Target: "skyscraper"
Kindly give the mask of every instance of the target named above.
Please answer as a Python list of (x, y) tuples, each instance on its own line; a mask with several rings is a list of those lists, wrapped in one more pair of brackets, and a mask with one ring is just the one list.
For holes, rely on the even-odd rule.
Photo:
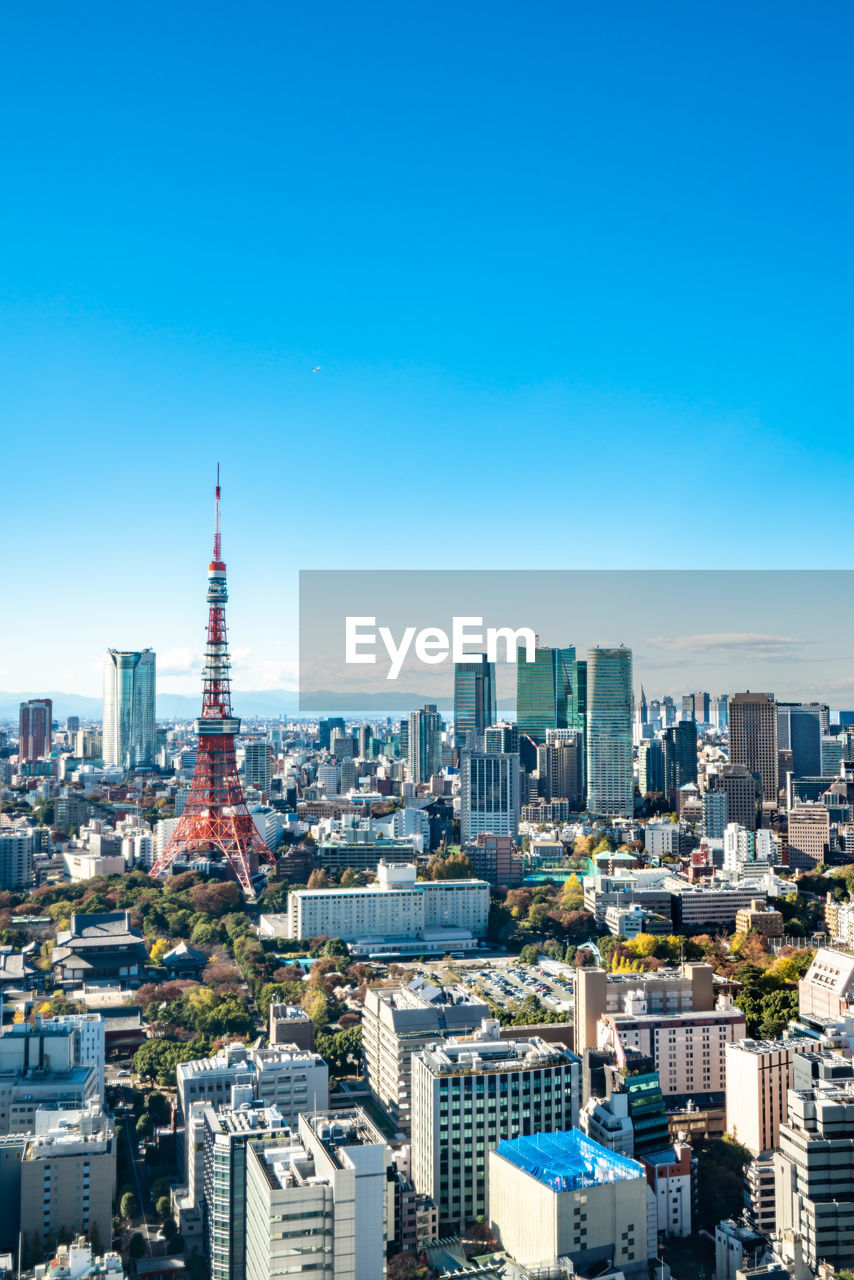
[(631, 816), (633, 812), (632, 718), (632, 652), (627, 647), (597, 648), (587, 650), (587, 802), (590, 813), (606, 816)]
[(474, 840), (480, 832), (517, 838), (520, 812), (520, 767), (518, 755), (510, 753), (489, 755), (476, 752), (464, 752), (461, 761), (461, 841)]
[(647, 794), (664, 793), (664, 760), (661, 739), (643, 740), (639, 746), (638, 752), (639, 768), (639, 789), (642, 796)]
[[(558, 799), (567, 799), (573, 808), (580, 808), (582, 801), (582, 734), (568, 730), (553, 731), (548, 734), (548, 742), (537, 747), (537, 761), (540, 778), (540, 795), (548, 802)], [(565, 734), (566, 737), (556, 738), (558, 733)]]
[(432, 775), (439, 773), (442, 763), (441, 741), (442, 723), (435, 704), (426, 704), (424, 708), (411, 713), (408, 718), (407, 765), (409, 780), (416, 783), (429, 781)]
[(19, 705), (19, 761), (24, 762), (32, 762), (50, 754), (52, 736), (52, 699), (32, 699)]
[(773, 694), (748, 692), (731, 695), (729, 702), (729, 754), (731, 764), (741, 765), (759, 776), (762, 801), (776, 802), (778, 797), (777, 716)]
[(103, 706), (103, 758), (106, 766), (117, 766), (127, 770), (140, 767), (149, 767), (154, 764), (155, 746), (155, 653), (150, 649), (126, 652), (109, 649), (104, 659)]
[(244, 744), (244, 778), (246, 786), (256, 788), (265, 794), (270, 793), (273, 756), (271, 748), (266, 737), (247, 738)]
[[(822, 776), (821, 740), (821, 705), (817, 703), (806, 704), (788, 703), (777, 703), (777, 744), (779, 752), (792, 751), (792, 771), (795, 778)], [(784, 783), (785, 779), (781, 777), (780, 782)]]
[(495, 664), (488, 661), (485, 654), (478, 659), (455, 664), (454, 689), (454, 746), (461, 749), (467, 746), (472, 749), (479, 749), (478, 739), (484, 734), (485, 729), (495, 723), (496, 711)]
[(697, 763), (697, 724), (694, 718), (681, 721), (664, 732), (663, 743), (664, 792), (670, 798), (670, 802), (675, 805), (676, 794), (681, 787), (690, 782), (696, 783), (698, 774)]
[(544, 742), (547, 728), (567, 728), (572, 669), (575, 662), (575, 648), (571, 646), (563, 649), (542, 647), (535, 650), (534, 661), (529, 663), (523, 659), (521, 651), (517, 656), (517, 699), (516, 716), (520, 734), (528, 735), (536, 745)]

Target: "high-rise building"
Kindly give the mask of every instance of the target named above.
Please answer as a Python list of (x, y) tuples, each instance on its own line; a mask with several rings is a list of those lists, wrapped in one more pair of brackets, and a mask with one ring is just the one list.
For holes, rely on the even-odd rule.
[(33, 857), (36, 847), (35, 829), (29, 828), (15, 828), (0, 829), (0, 889), (18, 891), (29, 888), (33, 880)]
[(568, 730), (552, 730), (547, 733), (547, 742), (537, 747), (537, 765), (540, 778), (540, 795), (548, 802), (557, 799), (568, 799), (571, 808), (580, 808), (583, 801), (583, 741), (581, 732)]
[(435, 986), (419, 975), (406, 985), (386, 988), (369, 987), (366, 992), (362, 1024), (362, 1048), (366, 1080), (372, 1093), (389, 1114), (397, 1127), (407, 1134), (411, 1128), (411, 1061), (413, 1053), (446, 1038), (474, 1034), (489, 1016), (489, 1005), (469, 995), (465, 988)]
[(582, 789), (586, 791), (587, 781), (587, 664), (585, 659), (575, 659), (570, 666), (571, 687), (568, 699), (567, 710), (568, 728), (578, 731), (582, 737)]
[(73, 736), (79, 731), (80, 725), (80, 718), (77, 716), (70, 716), (66, 718), (66, 730), (68, 734)]
[(256, 788), (265, 794), (270, 793), (272, 766), (272, 751), (268, 740), (264, 737), (247, 739), (244, 748), (244, 780), (246, 786)]
[(20, 1165), (20, 1237), (31, 1258), (41, 1260), (46, 1249), (57, 1244), (59, 1236), (81, 1234), (88, 1238), (109, 1242), (112, 1234), (112, 1207), (116, 1189), (116, 1141), (112, 1118), (104, 1112), (98, 1098), (91, 1098), (83, 1108), (37, 1110), (34, 1131), (26, 1142)]
[(698, 775), (697, 760), (697, 721), (692, 718), (680, 722), (664, 731), (663, 747), (664, 792), (675, 807), (676, 793), (688, 783), (696, 784)]
[[(792, 771), (795, 778), (822, 776), (821, 749), (821, 704), (777, 703), (777, 716), (778, 752), (792, 751)], [(786, 780), (780, 779), (781, 784)]]
[(328, 719), (321, 719), (318, 725), (319, 745), (321, 750), (330, 750), (331, 746), (331, 737), (332, 731), (336, 728), (343, 732), (345, 729), (345, 723), (343, 718), (339, 717), (332, 717)]
[(725, 830), (728, 822), (727, 797), (725, 792), (721, 790), (708, 790), (703, 793), (702, 799), (703, 807), (703, 827), (702, 834), (707, 839), (723, 839)]
[(719, 732), (723, 732), (727, 730), (728, 726), (728, 695), (722, 694), (713, 699), (711, 710), (713, 727)]
[(520, 734), (528, 736), (536, 745), (545, 741), (547, 728), (568, 728), (569, 702), (575, 653), (574, 646), (561, 649), (544, 647), (535, 649), (534, 662), (527, 662), (520, 651), (517, 655), (517, 695), (516, 718)]
[(442, 721), (435, 704), (426, 704), (424, 708), (410, 713), (408, 720), (407, 765), (409, 780), (416, 783), (428, 782), (433, 775), (440, 772), (442, 764)]
[(641, 742), (638, 749), (639, 773), (639, 791), (642, 796), (649, 794), (664, 793), (664, 757), (661, 739), (648, 739)]
[(524, 869), (522, 856), (510, 835), (497, 835), (481, 832), (474, 840), (463, 845), (462, 850), (468, 857), (476, 877), (488, 881), (492, 886), (517, 887), (522, 884)]
[(103, 672), (103, 757), (105, 765), (127, 770), (153, 766), (155, 755), (155, 714), (156, 656), (151, 649), (125, 652), (109, 649), (105, 657)]
[(775, 1156), (775, 1195), (778, 1232), (790, 1231), (799, 1237), (803, 1252), (803, 1262), (811, 1274), (816, 1274), (820, 1261), (845, 1270), (854, 1266), (854, 1232), (851, 1225), (854, 1220), (854, 1080), (841, 1080), (816, 1085), (812, 1088), (790, 1090), (787, 1097), (787, 1115), (779, 1130), (779, 1150)]
[(591, 813), (604, 816), (633, 816), (632, 685), (632, 654), (629, 648), (596, 648), (587, 651), (587, 805)]
[(298, 1134), (283, 1134), (280, 1144), (250, 1143), (247, 1151), (246, 1202), (246, 1280), (290, 1280), (297, 1272), (305, 1280), (382, 1280), (386, 1275), (386, 1244), (393, 1230), (394, 1163), (390, 1149), (363, 1110), (301, 1116)]
[(727, 821), (736, 823), (752, 831), (756, 830), (759, 799), (759, 785), (756, 775), (744, 766), (738, 765), (726, 765), (712, 778), (713, 788), (724, 793), (726, 797)]
[(27, 763), (37, 760), (49, 755), (52, 741), (52, 699), (32, 699), (19, 705), (19, 761)]
[(412, 1055), (412, 1174), (416, 1189), (436, 1200), (440, 1225), (463, 1227), (487, 1212), (487, 1156), (503, 1139), (575, 1126), (580, 1102), (580, 1060), (559, 1044), (548, 1044), (540, 1038), (500, 1040), (497, 1023), (489, 1022), (480, 1037), (446, 1041)]
[(484, 749), (487, 754), (518, 753), (519, 749), (519, 733), (517, 725), (504, 722), (500, 722), (486, 728), (484, 735)]
[(470, 660), (455, 664), (454, 675), (454, 746), (460, 748), (479, 749), (485, 729), (496, 722), (496, 699), (495, 664), (488, 661), (485, 653), (477, 660)]
[(247, 1150), (251, 1141), (257, 1151), (281, 1145), (283, 1138), (291, 1138), (280, 1109), (253, 1101), (251, 1086), (233, 1086), (226, 1105), (209, 1104), (203, 1108), (202, 1119), (204, 1130), (204, 1168), (203, 1179), (204, 1219), (211, 1280), (245, 1280), (247, 1262), (246, 1235)]
[(729, 756), (731, 764), (743, 766), (759, 776), (762, 801), (776, 803), (778, 798), (777, 715), (773, 694), (748, 692), (733, 694), (729, 699)]
[(800, 802), (793, 805), (788, 815), (789, 868), (803, 870), (815, 868), (819, 864), (827, 861), (830, 847), (830, 814), (825, 805), (819, 802)]
[(461, 756), (461, 841), (466, 842), (474, 839), (482, 832), (517, 838), (521, 806), (519, 757), (512, 753), (497, 755), (466, 751)]

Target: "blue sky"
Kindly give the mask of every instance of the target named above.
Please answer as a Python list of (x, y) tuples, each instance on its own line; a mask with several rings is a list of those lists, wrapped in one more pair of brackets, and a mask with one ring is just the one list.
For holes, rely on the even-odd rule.
[(0, 211), (0, 401), (5, 623), (0, 630), (0, 688), (98, 690), (99, 657), (107, 645), (158, 649), (164, 689), (196, 689), (214, 464), (222, 461), (237, 682), (253, 688), (289, 683), (296, 657), (296, 572), (300, 568), (846, 567), (845, 505), (851, 484), (851, 6), (829, 3), (391, 4), (59, 4), (4, 6), (0, 21), (4, 196)]

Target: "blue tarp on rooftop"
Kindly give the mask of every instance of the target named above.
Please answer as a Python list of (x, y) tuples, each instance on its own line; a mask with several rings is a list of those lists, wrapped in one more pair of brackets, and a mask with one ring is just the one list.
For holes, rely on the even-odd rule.
[(577, 1130), (528, 1135), (500, 1142), (497, 1147), (497, 1154), (557, 1191), (570, 1191), (589, 1186), (635, 1178), (643, 1175), (643, 1170), (636, 1161), (612, 1152), (587, 1138)]

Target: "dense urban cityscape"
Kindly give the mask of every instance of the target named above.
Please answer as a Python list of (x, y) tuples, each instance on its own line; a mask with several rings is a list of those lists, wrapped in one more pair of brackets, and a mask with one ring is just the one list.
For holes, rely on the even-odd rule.
[(0, 6), (3, 160), (0, 405), (0, 1280), (854, 1280), (854, 582), (844, 528), (852, 450), (853, 7), (834, 0), (674, 0), (229, 3), (37, 3)]
[(628, 647), (545, 647), (516, 657), (516, 719), (498, 719), (496, 665), (481, 653), (454, 665), (450, 722), (430, 703), (400, 718), (335, 716), (246, 724), (233, 712), (218, 482), (201, 711), (192, 724), (157, 721), (155, 652), (105, 650), (102, 720), (56, 719), (50, 698), (28, 698), (0, 737), (1, 1135), (8, 1212), (0, 1229), (10, 1268), (31, 1276), (107, 1274), (240, 1280), (241, 1276), (464, 1277), (646, 1276), (649, 1268), (727, 1280), (837, 1273), (854, 1262), (854, 711), (748, 691), (648, 697)]

